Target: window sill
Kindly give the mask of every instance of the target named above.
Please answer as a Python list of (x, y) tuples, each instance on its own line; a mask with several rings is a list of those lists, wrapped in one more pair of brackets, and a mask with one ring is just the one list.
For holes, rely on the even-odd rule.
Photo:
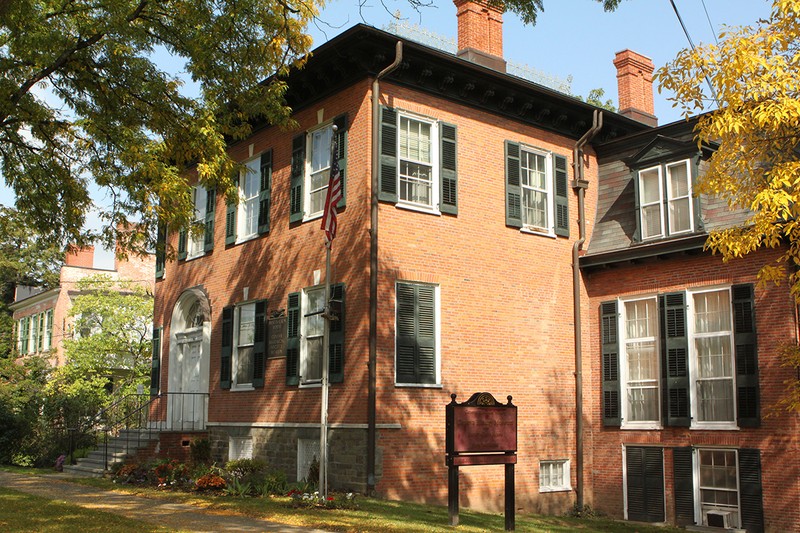
[(419, 388), (436, 389), (440, 389), (444, 388), (442, 384), (432, 384), (410, 383), (395, 383), (395, 388)]
[(549, 488), (544, 488), (540, 487), (539, 489), (539, 493), (546, 493), (563, 492), (567, 492), (572, 491), (572, 487)]
[(552, 233), (539, 229), (528, 227), (524, 227), (520, 229), (521, 234), (522, 233), (547, 237), (555, 239), (556, 235)]
[(233, 392), (254, 391), (255, 389), (252, 385), (248, 384), (246, 385), (233, 385), (230, 390)]
[(699, 424), (694, 424), (688, 429), (696, 431), (700, 430), (721, 431), (738, 431), (741, 429), (734, 423), (715, 423), (717, 424), (709, 423), (697, 423)]
[(662, 430), (664, 426), (654, 423), (649, 424), (630, 424), (623, 425), (619, 428), (625, 430)]
[(187, 255), (187, 257), (185, 259), (186, 263), (187, 262), (206, 256), (206, 252), (203, 252), (203, 253), (195, 255)]
[(240, 238), (237, 238), (235, 242), (232, 244), (237, 245), (256, 239), (259, 235), (257, 233)]
[(441, 216), (441, 212), (437, 209), (414, 204), (404, 203), (399, 200), (396, 206), (398, 208), (408, 210), (436, 216)]
[(308, 216), (304, 216), (302, 220), (303, 223), (322, 218), (323, 214), (323, 212), (321, 212), (316, 214)]
[(321, 379), (320, 380), (316, 380), (304, 382), (300, 382), (298, 386), (298, 387), (302, 389), (307, 388), (319, 388), (322, 386)]

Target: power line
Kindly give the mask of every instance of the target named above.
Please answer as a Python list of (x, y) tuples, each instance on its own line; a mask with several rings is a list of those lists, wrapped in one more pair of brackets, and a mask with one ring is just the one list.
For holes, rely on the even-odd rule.
[(713, 24), (711, 21), (705, 2), (705, 0), (701, 0), (706, 16), (711, 32), (716, 44), (718, 45), (719, 43), (717, 38), (717, 34)]
[[(688, 41), (691, 47), (692, 51), (697, 50), (692, 40), (680, 14), (674, 0), (669, 0)], [(710, 90), (712, 97), (716, 103), (718, 108), (720, 107), (718, 98), (716, 93), (712, 85), (709, 77), (707, 73), (702, 68), (706, 82)]]

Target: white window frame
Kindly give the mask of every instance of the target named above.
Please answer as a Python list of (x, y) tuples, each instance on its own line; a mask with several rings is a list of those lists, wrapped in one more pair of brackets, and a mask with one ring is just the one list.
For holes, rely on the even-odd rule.
[[(636, 174), (639, 181), (639, 207), (640, 227), (642, 240), (646, 240), (662, 238), (666, 236), (665, 227), (665, 218), (663, 201), (664, 195), (664, 181), (662, 168), (661, 164), (656, 166), (647, 168), (641, 170)], [(654, 171), (658, 174), (657, 184), (658, 182), (658, 198), (657, 202), (644, 203), (644, 188), (642, 174)], [(660, 233), (649, 235), (645, 235), (646, 227), (644, 214), (645, 212), (645, 207), (651, 207), (658, 204), (659, 216), (658, 215)]]
[(245, 459), (253, 459), (253, 440), (252, 436), (240, 437), (229, 436), (228, 459), (229, 461)]
[[(193, 196), (194, 214), (193, 225), (199, 225), (205, 228), (206, 212), (208, 198), (207, 189), (203, 186), (198, 184), (193, 187)], [(205, 255), (205, 250), (204, 231), (197, 232), (194, 227), (189, 229), (187, 237), (187, 260), (193, 259)]]
[[(405, 111), (397, 111), (397, 145), (396, 149), (397, 157), (397, 206), (403, 208), (436, 214), (440, 214), (440, 162), (441, 153), (440, 128), (437, 120)], [(402, 198), (403, 180), (402, 166), (404, 161), (414, 164), (431, 165), (431, 179), (430, 204), (407, 200)], [(403, 157), (401, 150), (402, 120), (408, 120), (428, 125), (430, 129), (430, 161), (428, 162)]]
[[(521, 200), (521, 210), (523, 226), (522, 230), (526, 232), (551, 236), (555, 236), (554, 187), (554, 179), (553, 156), (552, 152), (526, 145), (520, 145), (520, 178)], [(538, 226), (528, 221), (526, 216), (525, 195), (525, 190), (529, 190), (545, 194), (545, 214), (546, 220), (544, 226)], [(544, 180), (545, 185), (543, 189), (529, 185), (525, 185), (525, 177), (526, 173), (534, 169), (529, 169), (526, 165), (526, 154), (544, 158), (544, 169), (545, 173)]]
[[(693, 468), (694, 506), (696, 511), (695, 523), (703, 525), (707, 525), (706, 518), (707, 511), (736, 512), (736, 519), (731, 523), (731, 527), (740, 529), (742, 516), (741, 507), (741, 491), (740, 482), (738, 450), (733, 448), (709, 447), (703, 447), (693, 448)], [(702, 451), (709, 452), (718, 452), (733, 453), (736, 461), (736, 470), (735, 475), (737, 500), (738, 504), (735, 510), (732, 507), (712, 505), (704, 506), (702, 502), (702, 490), (705, 488), (712, 490), (732, 490), (711, 486), (705, 487), (701, 486), (701, 463), (700, 459)]]
[[(677, 235), (683, 233), (688, 233), (694, 231), (694, 207), (692, 199), (692, 179), (691, 168), (689, 159), (685, 159), (677, 162), (666, 164), (666, 185), (668, 209), (666, 215), (668, 227), (667, 228), (669, 235)], [(672, 227), (674, 219), (672, 215), (672, 208), (675, 203), (684, 201), (688, 204), (688, 228), (681, 230), (672, 231)], [(671, 189), (671, 169), (682, 166), (686, 169), (686, 179), (687, 195), (673, 196), (673, 192)]]
[(249, 301), (237, 304), (234, 309), (233, 347), (231, 357), (231, 390), (254, 390), (251, 376), (251, 381), (242, 383), (238, 383), (239, 352), (240, 348), (254, 348), (254, 342), (240, 345), (240, 329), (242, 312), (244, 308), (252, 307), (253, 319), (253, 335), (255, 335), (255, 301)]
[[(244, 167), (240, 172), (238, 189), (239, 199), (236, 216), (236, 244), (252, 239), (258, 236), (258, 222), (260, 195), (261, 172), (260, 161), (260, 156), (248, 160), (244, 163)], [(248, 196), (247, 194), (248, 184), (253, 188), (254, 193)], [(248, 211), (249, 210), (250, 218), (248, 221)], [(248, 222), (252, 224), (248, 229)]]
[[(660, 313), (657, 296), (652, 295), (618, 300), (618, 307), (620, 314), (617, 337), (620, 341), (620, 367), (621, 395), (620, 402), (622, 422), (621, 427), (625, 429), (662, 429), (661, 397), (662, 395), (661, 380), (662, 375), (660, 341), (659, 333)], [(631, 421), (629, 414), (630, 410), (628, 400), (629, 384), (630, 380), (628, 358), (628, 341), (626, 324), (627, 320), (627, 302), (651, 301), (654, 306), (656, 323), (654, 335), (646, 337), (637, 338), (629, 342), (653, 342), (654, 346), (657, 369), (657, 376), (655, 383), (658, 415), (656, 420), (646, 421)]]
[[(306, 155), (304, 165), (304, 173), (303, 200), (305, 207), (304, 221), (312, 220), (322, 217), (324, 210), (324, 200), (327, 194), (327, 189), (329, 185), (331, 161), (331, 143), (329, 142), (322, 153), (327, 154), (327, 165), (322, 167), (315, 172), (313, 174), (324, 174), (323, 185), (312, 189), (312, 178), (314, 149), (314, 135), (327, 130), (331, 131), (331, 141), (333, 132), (333, 121), (329, 121), (309, 131), (306, 136)], [(319, 194), (323, 199), (319, 210), (312, 212), (312, 205), (311, 200), (313, 192)]]
[[(733, 308), (731, 290), (730, 286), (714, 286), (686, 292), (687, 314), (687, 337), (689, 346), (688, 353), (689, 358), (688, 367), (690, 384), (691, 428), (696, 429), (708, 429), (731, 430), (738, 429), (737, 422), (736, 387), (736, 367)], [(724, 292), (728, 305), (730, 330), (725, 332), (729, 341), (729, 347), (732, 414), (732, 421), (700, 421), (699, 403), (697, 389), (700, 374), (699, 369), (698, 355), (695, 346), (696, 339), (722, 336), (718, 332), (708, 333), (695, 333), (695, 312), (694, 295), (713, 292)]]
[[(539, 465), (539, 493), (570, 491), (572, 490), (571, 484), (570, 459), (553, 459), (551, 460), (540, 460)], [(550, 470), (548, 477), (553, 481), (553, 469), (559, 465), (561, 468), (561, 478), (559, 483), (543, 484), (545, 478), (544, 471)]]
[[(324, 331), (317, 334), (312, 335), (310, 329), (316, 316), (317, 322), (321, 322), (324, 329), (324, 320), (320, 314), (308, 315), (319, 310), (312, 310), (310, 307), (310, 293), (322, 294), (322, 305), (324, 306), (324, 296), (325, 288), (323, 284), (303, 289), (301, 297), (300, 353), (299, 366), (300, 381), (299, 382), (300, 387), (305, 387), (310, 386), (317, 387), (321, 386), (321, 377), (324, 352), (324, 341), (325, 343)], [(323, 340), (322, 352), (320, 355), (320, 377), (309, 379), (305, 376), (309, 358), (309, 340), (319, 338)]]
[(52, 346), (53, 322), (53, 316), (54, 312), (53, 309), (49, 309), (44, 312), (44, 336), (42, 346), (42, 351), (49, 351)]

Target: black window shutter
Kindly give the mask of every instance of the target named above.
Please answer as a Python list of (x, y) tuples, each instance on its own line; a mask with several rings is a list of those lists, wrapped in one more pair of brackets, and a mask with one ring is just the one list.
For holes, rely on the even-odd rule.
[(520, 147), (518, 143), (514, 143), (510, 141), (505, 141), (505, 162), (506, 160), (505, 173), (506, 213), (506, 225), (521, 228), (523, 225), (522, 216), (520, 172), (521, 174), (520, 161)]
[(564, 237), (569, 237), (569, 212), (568, 179), (568, 167), (566, 157), (559, 155), (554, 155), (554, 189), (555, 234)]
[(732, 286), (732, 300), (734, 320), (734, 335), (736, 366), (737, 409), (738, 423), (739, 427), (758, 427), (760, 423), (760, 399), (757, 348), (755, 322), (754, 297), (753, 285), (749, 284)]
[(660, 447), (626, 447), (626, 482), (628, 519), (637, 521), (650, 522), (661, 522), (665, 521), (663, 451)]
[(237, 237), (237, 204), (228, 202), (226, 206), (226, 219), (225, 242), (226, 245), (234, 244)]
[(272, 184), (272, 151), (271, 149), (261, 154), (260, 167), (260, 188), (259, 203), (258, 226), (258, 233), (263, 234), (268, 233), (270, 229), (271, 190)]
[(178, 260), (185, 260), (187, 257), (187, 241), (188, 233), (186, 229), (179, 230), (177, 257)]
[(265, 380), (267, 324), (266, 316), (267, 304), (267, 300), (260, 300), (255, 303), (255, 321), (254, 338), (253, 361), (253, 370), (252, 387), (263, 387)]
[(739, 449), (738, 453), (739, 467), (739, 479), (741, 518), (742, 526), (750, 533), (763, 533), (764, 525), (760, 453), (759, 449)]
[(336, 154), (340, 171), (341, 181), (342, 197), (336, 206), (340, 209), (346, 207), (347, 161), (347, 144), (348, 138), (347, 131), (348, 125), (347, 114), (343, 114), (336, 117), (333, 122), (337, 129), (337, 143), (338, 153)]
[(436, 383), (435, 334), (435, 290), (434, 286), (407, 284), (398, 284), (397, 288), (396, 379), (397, 383), (411, 383), (432, 384)]
[(440, 186), (440, 211), (444, 213), (456, 215), (458, 211), (458, 190), (457, 167), (457, 129), (455, 125), (443, 123), (441, 125)]
[(330, 326), (329, 355), (329, 383), (339, 383), (343, 382), (344, 376), (344, 359), (345, 311), (345, 288), (344, 284), (336, 284), (331, 286), (331, 300), (335, 302), (335, 306), (339, 309), (338, 320), (331, 321)]
[(166, 257), (166, 251), (167, 229), (166, 224), (159, 222), (157, 226), (157, 239), (156, 246), (155, 269), (155, 277), (159, 279), (163, 278), (165, 269)]
[(634, 170), (631, 174), (631, 179), (633, 183), (634, 197), (635, 225), (634, 233), (631, 239), (635, 242), (641, 242), (641, 237), (642, 233), (641, 224), (642, 223), (641, 216), (640, 188), (639, 183), (639, 172)]
[(286, 385), (299, 385), (299, 379), (300, 322), (301, 317), (300, 308), (300, 293), (295, 292), (288, 295), (287, 314), (287, 346), (286, 369)]
[(609, 301), (601, 303), (602, 374), (602, 413), (604, 426), (621, 426), (621, 411), (619, 363), (618, 316), (617, 301)]
[(381, 112), (381, 120), (379, 136), (380, 152), (379, 200), (396, 203), (398, 200), (398, 181), (397, 142), (398, 138), (397, 125), (397, 112), (392, 108), (382, 106), (380, 110)]
[(679, 292), (659, 296), (661, 327), (661, 345), (662, 367), (665, 372), (664, 402), (666, 425), (686, 427), (690, 426), (691, 421), (689, 400), (690, 384), (688, 372), (688, 347), (685, 293)]
[(152, 342), (152, 357), (151, 372), (150, 395), (154, 396), (158, 395), (160, 383), (160, 366), (161, 344), (161, 334), (162, 328), (154, 328)]
[(232, 364), (233, 336), (234, 316), (234, 306), (229, 306), (222, 309), (221, 353), (220, 368), (220, 387), (223, 389), (231, 389)]
[(207, 192), (207, 197), (204, 232), (204, 251), (207, 252), (212, 250), (214, 245), (214, 228), (216, 190), (210, 188)]
[(673, 449), (673, 474), (676, 523), (681, 526), (695, 524), (694, 501), (693, 474), (693, 452), (691, 447), (679, 447)]
[(304, 133), (294, 137), (292, 141), (292, 149), (291, 172), (290, 185), (291, 189), (290, 194), (290, 223), (302, 220), (304, 215), (303, 206), (303, 185), (305, 170), (305, 144), (306, 136)]

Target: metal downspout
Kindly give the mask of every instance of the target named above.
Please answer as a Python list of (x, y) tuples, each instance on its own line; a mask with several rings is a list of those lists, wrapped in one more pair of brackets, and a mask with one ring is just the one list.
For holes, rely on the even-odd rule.
[(372, 85), (372, 161), (371, 184), (370, 237), (370, 274), (369, 317), (368, 406), (367, 476), (367, 494), (373, 494), (375, 486), (376, 426), (377, 376), (376, 370), (377, 352), (377, 318), (378, 296), (378, 206), (380, 159), (379, 131), (380, 125), (380, 80), (397, 68), (402, 60), (402, 42), (397, 40), (395, 58), (392, 64), (381, 71), (375, 78)]
[(581, 294), (579, 263), (579, 253), (586, 239), (585, 202), (585, 191), (588, 187), (588, 182), (584, 177), (583, 148), (600, 130), (603, 124), (603, 115), (601, 110), (595, 110), (593, 116), (593, 126), (576, 143), (573, 152), (573, 170), (575, 178), (571, 186), (578, 191), (579, 238), (573, 243), (572, 254), (575, 355), (576, 445), (576, 505), (578, 512), (582, 512), (584, 507), (584, 479), (583, 475), (584, 461), (583, 416), (583, 398), (582, 355)]

